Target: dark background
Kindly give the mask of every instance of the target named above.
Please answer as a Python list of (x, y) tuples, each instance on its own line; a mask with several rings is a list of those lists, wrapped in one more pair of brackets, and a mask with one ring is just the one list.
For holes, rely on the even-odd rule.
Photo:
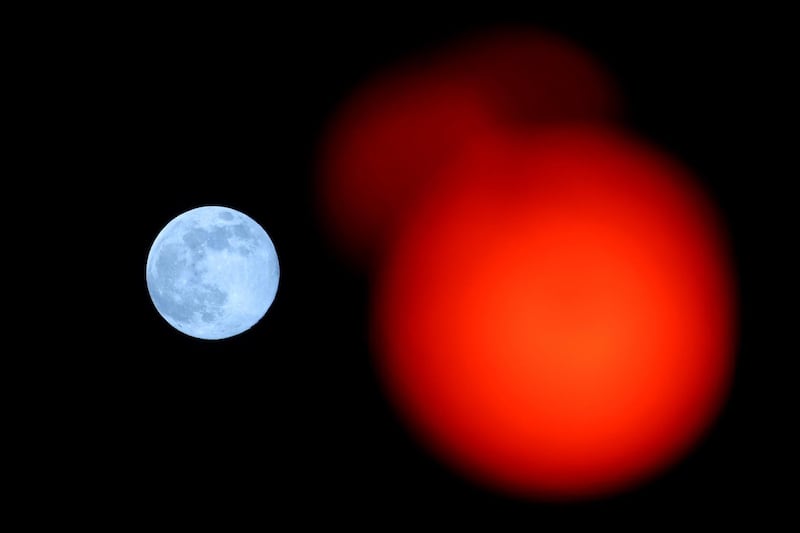
[[(54, 45), (51, 55), (74, 99), (63, 98), (79, 128), (86, 181), (75, 180), (105, 219), (104, 257), (93, 267), (113, 272), (89, 298), (103, 310), (103, 327), (85, 352), (56, 368), (71, 378), (51, 412), (57, 446), (51, 453), (50, 493), (83, 509), (101, 508), (123, 517), (236, 514), (266, 525), (281, 517), (299, 524), (319, 520), (336, 525), (353, 519), (376, 525), (404, 516), (418, 523), (435, 516), (457, 524), (483, 518), (496, 526), (508, 522), (531, 526), (575, 520), (588, 525), (601, 516), (661, 517), (771, 515), (780, 509), (777, 410), (780, 400), (771, 381), (778, 355), (765, 338), (765, 294), (756, 282), (764, 273), (765, 218), (783, 177), (769, 167), (775, 87), (788, 65), (780, 60), (788, 40), (765, 14), (648, 8), (615, 12), (527, 8), (514, 14), (378, 5), (371, 9), (264, 8), (259, 10), (142, 10), (68, 13), (82, 24), (64, 28), (63, 50)], [(404, 431), (376, 381), (368, 345), (368, 277), (348, 267), (327, 241), (314, 204), (314, 163), (321, 132), (332, 112), (353, 88), (383, 66), (477, 28), (507, 24), (529, 24), (559, 32), (586, 48), (619, 80), (626, 105), (625, 125), (692, 167), (718, 203), (730, 231), (739, 282), (741, 308), (740, 341), (732, 393), (712, 431), (686, 459), (665, 475), (630, 492), (597, 501), (563, 504), (524, 501), (490, 492), (443, 468)], [(145, 287), (144, 265), (152, 240), (169, 220), (188, 209), (209, 203), (230, 206), (251, 216), (269, 232), (280, 258), (281, 279), (276, 300), (259, 325), (226, 341), (200, 341), (173, 330), (154, 310)]]

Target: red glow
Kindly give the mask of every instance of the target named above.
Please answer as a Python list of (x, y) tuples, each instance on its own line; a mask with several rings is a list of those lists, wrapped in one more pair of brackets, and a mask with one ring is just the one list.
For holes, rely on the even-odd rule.
[(568, 498), (601, 495), (633, 486), (678, 461), (701, 436), (720, 406), (732, 367), (734, 305), (729, 264), (714, 213), (686, 170), (638, 141), (598, 129), (563, 127), (517, 137), (483, 137), (443, 172), (442, 187), (409, 215), (379, 274), (374, 295), (375, 338), (379, 365), (390, 395), (411, 426), (438, 456), (477, 481), (514, 493), (551, 498)]
[(587, 52), (571, 41), (552, 33), (521, 28), (513, 29), (504, 28), (477, 34), (442, 50), (441, 67), (465, 78), (479, 93), (481, 99), (492, 112), (494, 119), (503, 126), (538, 125), (555, 122), (616, 119), (621, 107), (617, 87), (608, 74)]
[(568, 41), (544, 32), (527, 30), (505, 30), (473, 36), (387, 71), (364, 85), (344, 104), (335, 117), (321, 147), (320, 176), (320, 195), (324, 224), (338, 250), (360, 267), (369, 265), (381, 251), (382, 245), (395, 229), (398, 219), (432, 183), (442, 166), (468, 142), (487, 127), (529, 125), (555, 121), (605, 119), (614, 115), (618, 106), (616, 90), (608, 77), (583, 50)]

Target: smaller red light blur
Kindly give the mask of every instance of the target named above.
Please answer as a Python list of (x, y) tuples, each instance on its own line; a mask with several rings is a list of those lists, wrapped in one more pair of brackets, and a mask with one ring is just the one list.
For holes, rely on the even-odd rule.
[(500, 126), (517, 128), (567, 121), (603, 121), (617, 117), (620, 97), (610, 76), (581, 47), (559, 36), (532, 28), (496, 29), (472, 35), (386, 70), (357, 89), (335, 114), (320, 149), (318, 190), (323, 223), (336, 250), (356, 268), (373, 266), (404, 213), (431, 185), (442, 167), (485, 129)]
[(412, 430), (441, 460), (478, 483), (508, 493), (545, 499), (574, 499), (607, 495), (639, 485), (680, 460), (702, 437), (722, 405), (733, 366), (735, 303), (730, 260), (718, 215), (688, 170), (647, 144), (615, 130), (561, 125), (524, 134), (489, 130), (436, 178), (440, 186), (408, 213), (375, 278), (373, 311), (376, 360), (388, 394)]
[(620, 93), (612, 77), (588, 52), (576, 43), (554, 33), (522, 27), (483, 31), (443, 48), (439, 60), (440, 68), (466, 80), (469, 85), (475, 87), (483, 104), (489, 109), (495, 122), (504, 127), (526, 127), (576, 121), (613, 121), (619, 118), (622, 107)]

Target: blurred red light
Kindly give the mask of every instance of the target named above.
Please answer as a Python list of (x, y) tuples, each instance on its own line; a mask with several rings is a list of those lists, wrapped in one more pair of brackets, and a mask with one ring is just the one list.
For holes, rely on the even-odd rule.
[(546, 32), (521, 29), (488, 32), (471, 36), (387, 71), (363, 85), (338, 110), (323, 140), (319, 165), (319, 191), (322, 220), (336, 248), (357, 267), (369, 266), (380, 255), (384, 242), (390, 237), (402, 215), (433, 182), (441, 167), (483, 129), (501, 124), (505, 127), (539, 125), (552, 122), (582, 120), (603, 120), (615, 116), (618, 108), (618, 94), (608, 75), (578, 45)]
[(481, 101), (491, 110), (494, 121), (506, 127), (539, 125), (552, 122), (613, 120), (619, 117), (621, 107), (619, 91), (610, 75), (588, 52), (572, 41), (553, 33), (522, 27), (513, 29), (507, 28), (484, 31), (442, 48), (439, 68), (452, 72), (454, 76), (461, 76), (478, 91)]
[(476, 481), (512, 493), (549, 498), (570, 498), (602, 495), (634, 486), (677, 462), (701, 437), (720, 407), (733, 366), (734, 302), (731, 268), (716, 213), (687, 170), (654, 149), (623, 134), (592, 127), (562, 126), (521, 134), (483, 132), (461, 156), (440, 169), (436, 187), (407, 214), (376, 278), (373, 309), (376, 356), (388, 393), (415, 432), (440, 458)]

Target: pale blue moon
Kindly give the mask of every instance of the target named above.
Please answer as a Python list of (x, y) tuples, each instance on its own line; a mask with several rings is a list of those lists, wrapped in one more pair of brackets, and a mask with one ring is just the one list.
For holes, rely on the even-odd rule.
[(277, 254), (272, 241), (264, 229), (250, 217), (234, 209), (218, 206), (203, 206), (184, 212), (169, 222), (155, 238), (146, 260), (146, 284), (155, 309), (174, 328), (192, 337), (215, 340), (229, 338), (249, 329), (262, 319), (273, 302), (277, 291), (280, 273)]

